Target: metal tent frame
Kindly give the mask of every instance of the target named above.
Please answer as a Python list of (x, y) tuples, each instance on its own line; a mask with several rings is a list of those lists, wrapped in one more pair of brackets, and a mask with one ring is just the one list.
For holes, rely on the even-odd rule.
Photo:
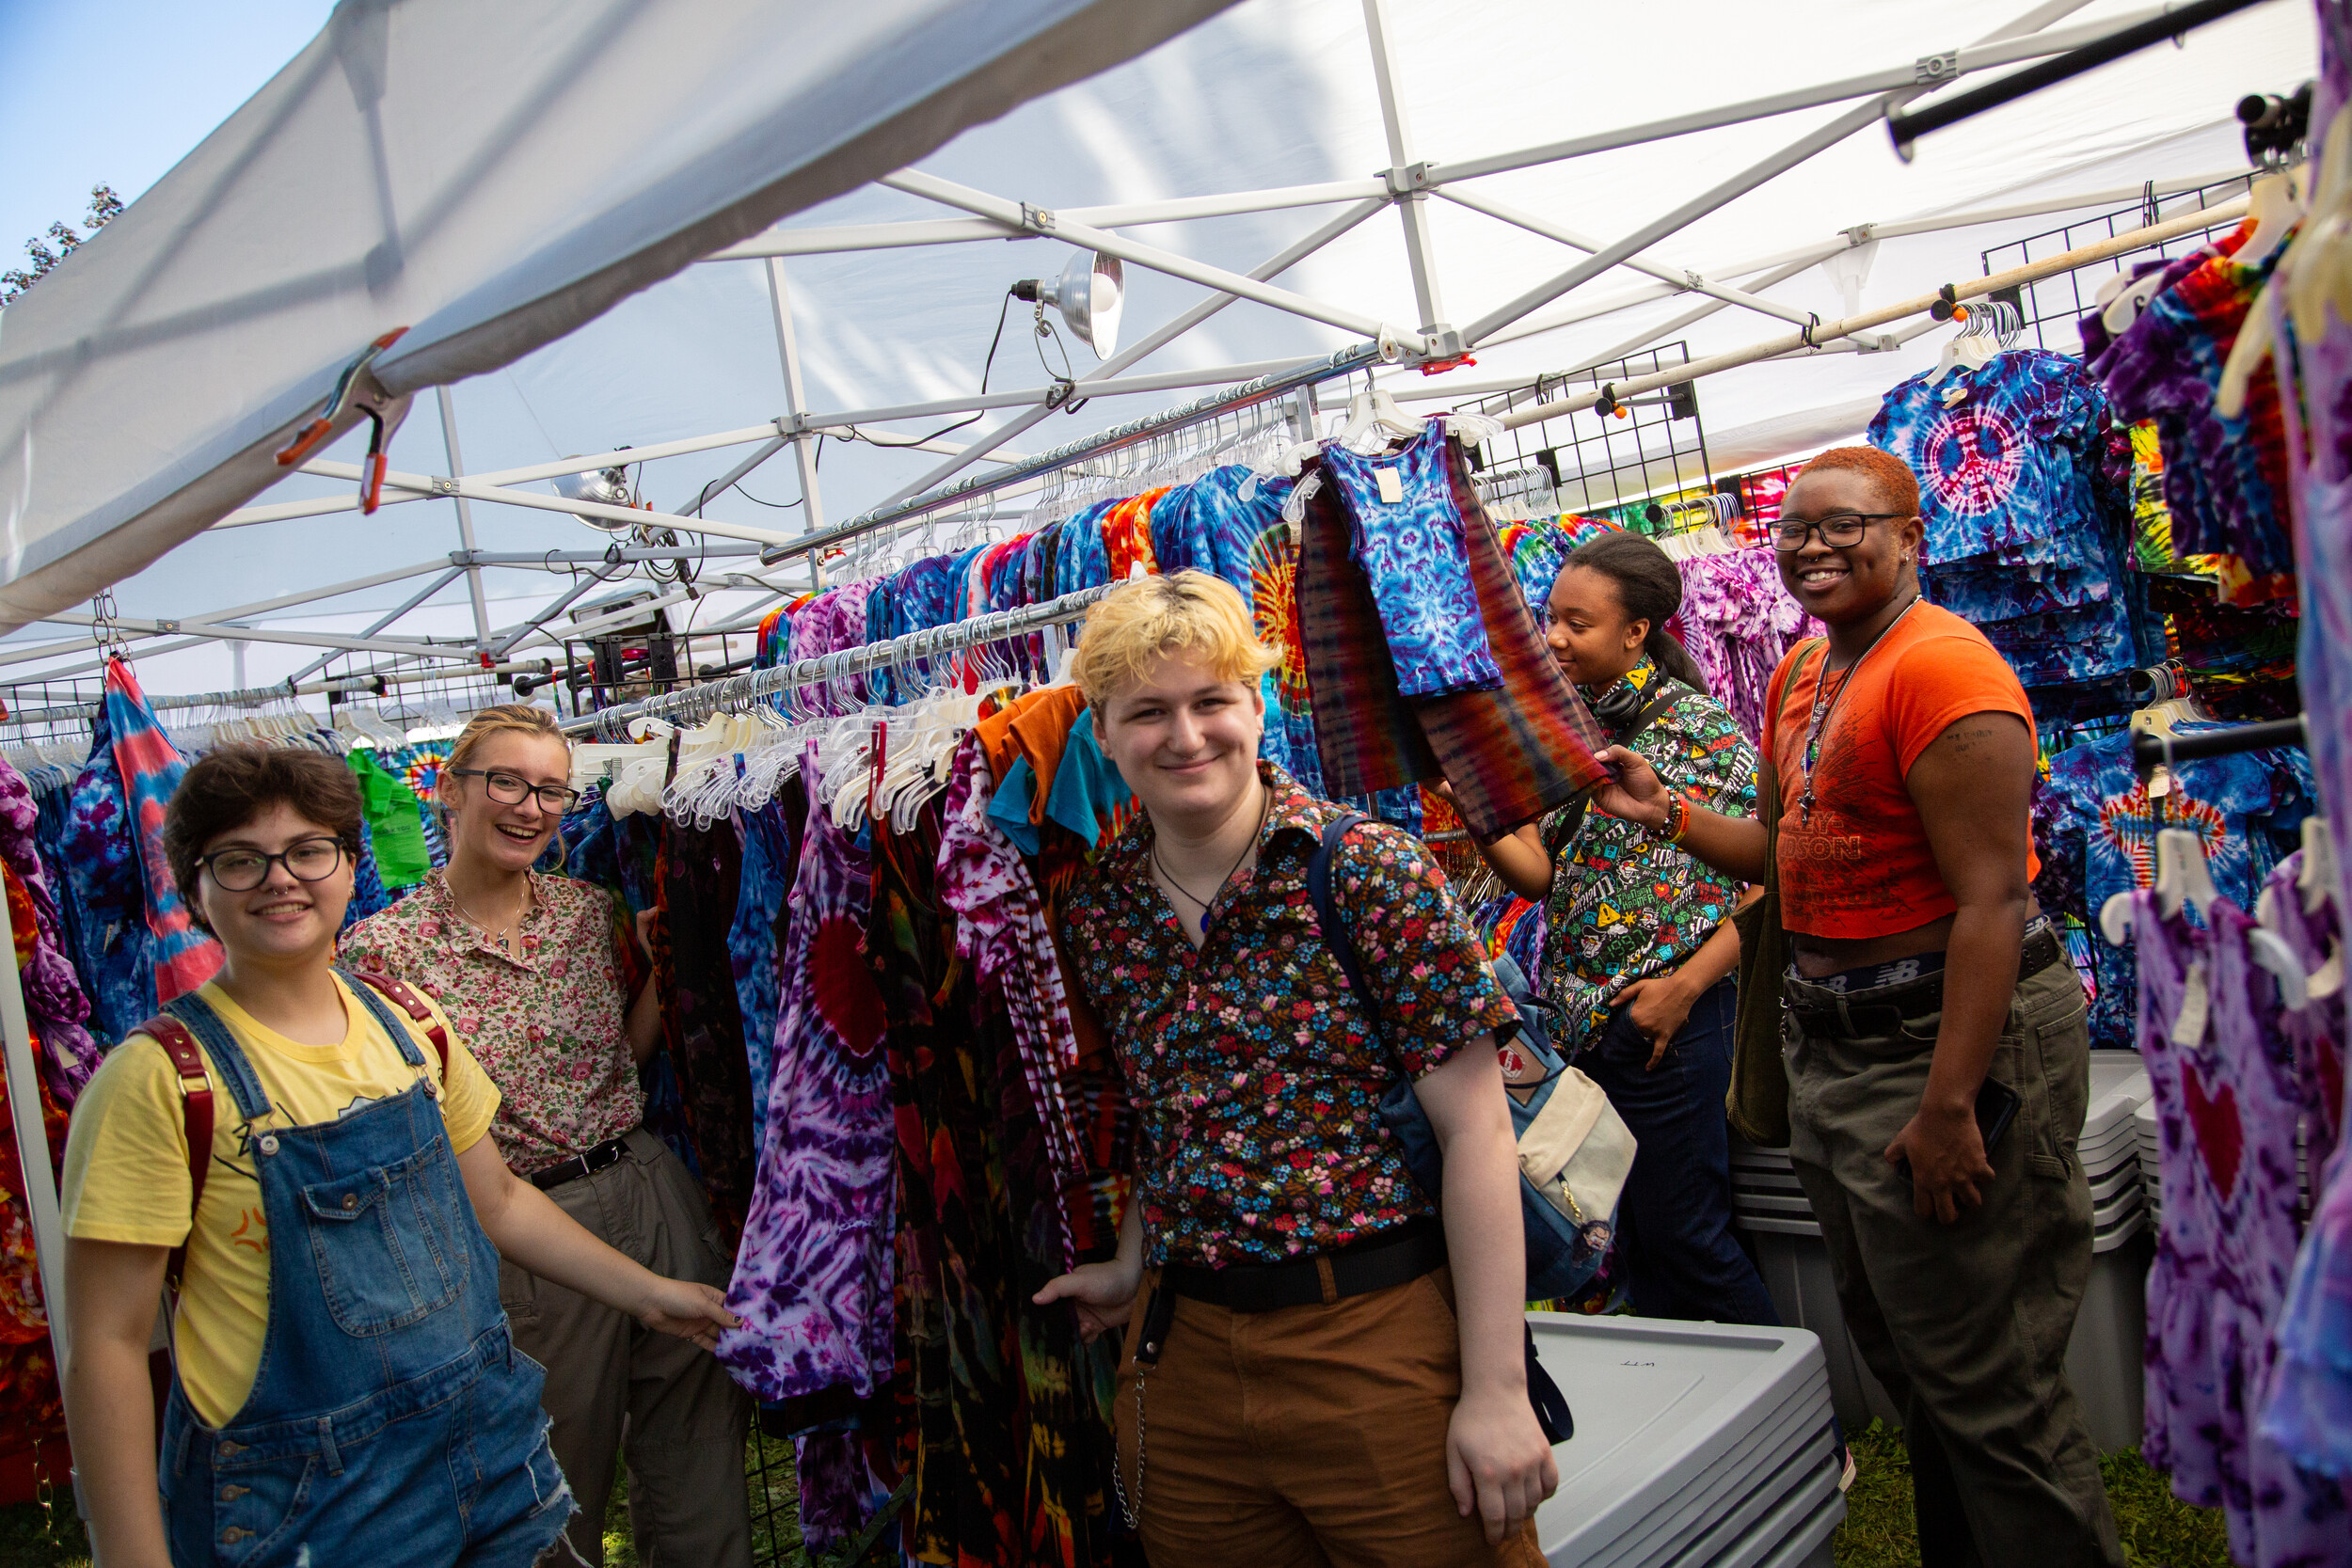
[[(1708, 356), (1673, 373), (1676, 382), (1791, 352), (1883, 352), (1904, 339), (1867, 330), (1927, 310), (1932, 299), (1825, 325), (1763, 292), (1843, 250), (1877, 240), (2188, 191), (2225, 174), (1850, 229), (1813, 244), (1740, 261), (1708, 277), (1652, 249), (1722, 207), (1963, 76), (2059, 55), (2161, 19), (2161, 5), (2092, 25), (2057, 26), (2089, 0), (2046, 0), (1979, 40), (1885, 69), (1546, 145), (1451, 161), (1422, 157), (1403, 103), (1389, 0), (1361, 0), (1364, 31), (1391, 165), (1375, 178), (1056, 211), (905, 168), (879, 182), (957, 215), (904, 222), (780, 229), (713, 253), (704, 264), (757, 263), (765, 272), (786, 391), (786, 411), (756, 425), (570, 459), (467, 474), (448, 389), (437, 396), (449, 473), (388, 472), (383, 506), (446, 498), (455, 504), (459, 548), (410, 565), (183, 618), (140, 621), (61, 611), (47, 621), (104, 631), (147, 655), (236, 640), (317, 647), (321, 657), (273, 693), (332, 689), (314, 678), (336, 658), (361, 654), (382, 662), (364, 674), (471, 672), (490, 678), (616, 623), (572, 608), (591, 588), (690, 558), (752, 567), (713, 586), (754, 590), (755, 608), (826, 582), (825, 552), (984, 498), (1033, 492), (1051, 473), (1222, 412), (1383, 366), (1410, 369), (1676, 296), (1693, 296), (1693, 308), (1592, 358), (1607, 363), (1726, 308), (1760, 316), (1784, 331), (1744, 352)], [(1080, 376), (1044, 386), (890, 406), (809, 410), (785, 264), (789, 257), (1045, 236), (1209, 288), (1211, 294)], [(1491, 198), (1476, 187), (1485, 178), (1836, 103), (1845, 111), (1629, 233), (1601, 238)], [(567, 475), (736, 447), (751, 450), (703, 495), (721, 492), (790, 447), (807, 502), (798, 534), (700, 517), (697, 501), (668, 511), (570, 499), (528, 487)], [(1553, 241), (1573, 258), (1559, 273), (1459, 326), (1452, 323), (1428, 216), (1438, 199)], [(1009, 416), (967, 442), (922, 441), (945, 460), (848, 521), (826, 526), (817, 443), (867, 425), (992, 410)], [(1359, 335), (1361, 342), (1327, 356), (1134, 375), (1130, 368), (1242, 299)], [(1280, 286), (1285, 272), (1391, 208), (1420, 320), (1409, 326)], [(1211, 265), (1122, 232), (1151, 224), (1294, 209), (1338, 209), (1248, 273)], [(493, 504), (568, 514), (696, 542), (530, 554), (476, 548), (471, 507)], [(1012, 454), (1007, 445), (1075, 398), (1139, 398), (1206, 385), (1227, 389), (1033, 457)], [(356, 636), (254, 624), (254, 617), (399, 581), (416, 590)], [(570, 573), (567, 589), (514, 625), (495, 626), (482, 586), (485, 566)], [(84, 635), (0, 651), (0, 689), (16, 668), (28, 682), (82, 674), (103, 662)], [(472, 634), (439, 638), (400, 631), (401, 621), (462, 577), (468, 584)], [(220, 530), (353, 511), (351, 494), (248, 505), (212, 525)], [(1406, 396), (1458, 400), (1528, 383), (1526, 378), (1401, 388)], [(314, 459), (301, 472), (358, 483), (357, 465)], [(1605, 296), (1579, 291), (1619, 270), (1639, 281)], [(683, 584), (625, 612), (639, 617), (689, 597)], [(1553, 418), (1576, 400), (1538, 404)], [(740, 612), (717, 633), (750, 624)]]

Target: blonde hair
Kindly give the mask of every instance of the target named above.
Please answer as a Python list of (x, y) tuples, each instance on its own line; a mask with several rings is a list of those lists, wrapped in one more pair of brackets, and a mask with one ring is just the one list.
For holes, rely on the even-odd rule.
[[(568, 757), (570, 745), (554, 716), (546, 709), (529, 704), (514, 703), (492, 705), (477, 711), (460, 733), (437, 773), (444, 778), (453, 778), (457, 772), (472, 766), (476, 752), (494, 735), (510, 734), (549, 737), (564, 746)], [(448, 791), (437, 785), (432, 808), (445, 833), (450, 832), (450, 814), (447, 801)], [(553, 841), (558, 847), (557, 868), (562, 869), (569, 849), (559, 832)]]
[(1189, 568), (1165, 577), (1151, 577), (1119, 585), (1089, 610), (1071, 672), (1090, 705), (1097, 705), (1148, 677), (1157, 658), (1179, 650), (1199, 656), (1221, 679), (1256, 683), (1258, 676), (1280, 663), (1281, 654), (1257, 638), (1248, 607), (1231, 582)]
[(491, 736), (501, 734), (517, 734), (547, 736), (564, 746), (568, 754), (569, 744), (554, 716), (546, 709), (529, 704), (512, 703), (484, 707), (472, 716), (453, 743), (445, 769), (453, 772), (471, 766), (475, 752)]

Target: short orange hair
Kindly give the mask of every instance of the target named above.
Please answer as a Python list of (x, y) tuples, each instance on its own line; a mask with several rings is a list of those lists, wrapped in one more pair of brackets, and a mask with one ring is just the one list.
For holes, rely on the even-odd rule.
[(1850, 446), (1830, 449), (1811, 459), (1798, 476), (1800, 480), (1816, 470), (1859, 472), (1876, 484), (1887, 508), (1909, 517), (1919, 514), (1920, 491), (1916, 474), (1906, 463), (1885, 451), (1870, 446)]

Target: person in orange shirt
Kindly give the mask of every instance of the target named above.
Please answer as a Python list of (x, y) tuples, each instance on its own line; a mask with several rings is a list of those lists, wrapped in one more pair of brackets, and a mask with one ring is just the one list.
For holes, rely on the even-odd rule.
[[(1769, 688), (1763, 745), (1779, 790), (1754, 819), (1719, 815), (1664, 788), (1645, 761), (1621, 747), (1602, 754), (1621, 778), (1594, 791), (1594, 806), (1642, 824), (1731, 877), (1775, 880), (1795, 961), (1782, 984), (1793, 1164), (1823, 1233), (1841, 1307), (1863, 1357), (1903, 1412), (1924, 1563), (2122, 1564), (2121, 1548), (2086, 1423), (2062, 1368), (2090, 1264), (2091, 1200), (2075, 1145), (2088, 1102), (2088, 1014), (2080, 981), (2033, 896), (2029, 813), (2037, 751), (2030, 705), (2015, 675), (1976, 627), (1923, 599), (1916, 568), (1924, 539), (1915, 474), (1891, 454), (1859, 446), (1819, 455), (1787, 492), (1773, 541), (1785, 587), (1830, 630), (1788, 654)], [(1776, 852), (1768, 865), (1765, 812), (1778, 811)]]

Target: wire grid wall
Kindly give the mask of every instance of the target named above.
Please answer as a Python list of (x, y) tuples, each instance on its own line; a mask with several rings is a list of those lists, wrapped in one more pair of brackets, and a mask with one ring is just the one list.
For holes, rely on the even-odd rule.
[[(2110, 277), (2152, 259), (2173, 259), (2194, 251), (2240, 221), (2231, 217), (2207, 229), (2063, 273), (2003, 294), (2017, 305), (2037, 347), (2079, 356), (2083, 350), (2076, 323), (2097, 307), (2097, 291)], [(1985, 276), (2165, 220), (2181, 217), (2245, 195), (2259, 171), (2249, 170), (2247, 174), (2185, 192), (2158, 197), (2152, 190), (2139, 203), (1980, 252)]]
[[(1509, 448), (1493, 438), (1482, 450), (1482, 490), (1501, 486), (1514, 476), (1539, 469), (1551, 483), (1558, 513), (1602, 516), (1627, 527), (1647, 528), (1642, 516), (1647, 501), (1706, 492), (1713, 485), (1694, 386), (1685, 384), (1628, 400), (1620, 413), (1605, 416), (1584, 409), (1506, 433)], [(1577, 372), (1541, 376), (1532, 387), (1490, 397), (1471, 405), (1479, 413), (1499, 417), (1559, 395), (1565, 388), (1595, 388), (1668, 370), (1690, 361), (1687, 342), (1677, 341)]]

